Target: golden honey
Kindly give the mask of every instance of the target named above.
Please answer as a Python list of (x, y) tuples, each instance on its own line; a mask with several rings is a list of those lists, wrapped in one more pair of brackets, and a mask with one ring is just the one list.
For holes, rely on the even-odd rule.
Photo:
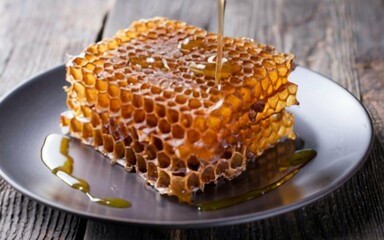
[(215, 74), (215, 81), (216, 85), (219, 85), (220, 83), (222, 71), (223, 50), (223, 46), (224, 26), (224, 16), (225, 10), (226, 0), (218, 0), (218, 24), (217, 45), (216, 61)]
[(116, 208), (128, 208), (132, 204), (124, 199), (118, 198), (101, 198), (93, 196), (90, 191), (90, 186), (86, 180), (77, 177), (72, 174), (73, 170), (74, 160), (69, 154), (69, 144), (70, 140), (68, 137), (57, 134), (51, 134), (46, 137), (43, 146), (41, 150), (41, 156), (42, 160), (47, 167), (60, 179), (69, 186), (82, 192), (88, 197), (90, 201), (103, 205)]

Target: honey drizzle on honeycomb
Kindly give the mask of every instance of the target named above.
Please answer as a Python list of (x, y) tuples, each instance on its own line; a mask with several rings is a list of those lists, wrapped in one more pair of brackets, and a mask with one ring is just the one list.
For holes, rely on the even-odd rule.
[(297, 86), (287, 81), (292, 65), (294, 55), (279, 53), (272, 47), (256, 43), (249, 39), (225, 37), (223, 47), (223, 61), (220, 86), (215, 84), (215, 62), (217, 38), (215, 34), (184, 23), (163, 18), (136, 21), (127, 29), (118, 32), (114, 37), (89, 46), (82, 54), (73, 58), (67, 65), (67, 80), (70, 84), (66, 89), (68, 110), (61, 115), (61, 124), (71, 135), (94, 147), (105, 154), (115, 162), (123, 163), (128, 171), (135, 170), (161, 193), (177, 196), (181, 201), (190, 202), (192, 193), (199, 189), (203, 190), (205, 183), (216, 182), (219, 177), (232, 179), (246, 169), (246, 159), (259, 155), (284, 137), (294, 138), (293, 125), (293, 116), (284, 110), (286, 106), (297, 104), (296, 97)]

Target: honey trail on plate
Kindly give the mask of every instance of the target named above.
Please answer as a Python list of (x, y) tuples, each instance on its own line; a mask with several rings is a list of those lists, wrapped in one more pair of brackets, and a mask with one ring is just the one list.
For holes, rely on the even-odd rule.
[(103, 205), (116, 208), (126, 208), (131, 206), (131, 203), (123, 199), (117, 198), (100, 198), (93, 196), (90, 192), (90, 187), (88, 183), (83, 179), (76, 177), (72, 175), (73, 171), (73, 166), (74, 162), (73, 158), (69, 154), (69, 146), (70, 138), (59, 134), (51, 134), (46, 137), (43, 146), (41, 150), (41, 158), (44, 163), (52, 172), (54, 174), (64, 182), (71, 187), (80, 191), (86, 194), (91, 201)]
[(255, 189), (240, 195), (215, 201), (205, 203), (197, 205), (198, 206), (198, 210), (203, 211), (211, 211), (220, 209), (235, 205), (243, 202), (257, 198), (262, 196), (266, 193), (271, 191), (277, 188), (289, 180), (296, 175), (299, 171), (299, 169), (294, 169), (283, 177), (277, 181), (272, 183), (271, 184), (264, 187), (257, 188)]
[(226, 0), (217, 0), (218, 2), (218, 25), (217, 44), (217, 54), (216, 59), (215, 78), (215, 82), (217, 86), (219, 86), (221, 78), (222, 59), (223, 55), (223, 42), (224, 22), (224, 14), (225, 10)]
[[(317, 155), (316, 151), (312, 149), (303, 149), (295, 151), (295, 141), (291, 140), (280, 143), (271, 149), (268, 150), (254, 161), (254, 167), (251, 163), (246, 172), (243, 173), (243, 176), (239, 176), (238, 178), (244, 177), (233, 184), (233, 181), (226, 183), (226, 187), (221, 190), (227, 193), (235, 189), (239, 188), (240, 185), (248, 185), (249, 188), (239, 193), (237, 192), (228, 197), (228, 196), (219, 197), (212, 200), (200, 200), (194, 204), (201, 211), (212, 211), (228, 207), (247, 201), (260, 197), (269, 192), (277, 188), (291, 179), (310, 161)], [(217, 194), (219, 189), (216, 189), (215, 194)]]

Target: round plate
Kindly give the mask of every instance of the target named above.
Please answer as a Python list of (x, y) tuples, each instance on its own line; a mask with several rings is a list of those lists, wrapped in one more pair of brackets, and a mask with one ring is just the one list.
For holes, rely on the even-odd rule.
[(202, 227), (238, 223), (261, 219), (290, 211), (308, 204), (333, 191), (353, 175), (366, 159), (371, 146), (373, 133), (371, 121), (364, 107), (347, 91), (327, 78), (302, 67), (297, 67), (289, 79), (299, 85), (298, 99), (301, 105), (289, 108), (296, 116), (295, 130), (305, 141), (305, 148), (317, 149), (318, 156), (308, 164), (292, 179), (277, 189), (259, 198), (223, 209), (209, 212), (202, 212), (191, 206), (179, 203), (174, 198), (162, 197), (136, 174), (125, 172), (121, 166), (111, 166), (110, 161), (90, 147), (81, 145), (77, 141), (73, 141), (70, 154), (75, 160), (73, 175), (87, 180), (91, 187), (92, 194), (101, 197), (117, 197), (129, 200), (132, 204), (131, 208), (120, 209), (103, 206), (92, 202), (81, 192), (71, 188), (54, 175), (42, 162), (40, 153), (45, 137), (51, 133), (60, 133), (59, 122), (60, 113), (66, 110), (66, 96), (62, 88), (65, 84), (65, 66), (59, 66), (24, 83), (1, 100), (0, 105), (0, 174), (5, 180), (22, 193), (42, 203), (61, 210), (87, 217), (133, 224), (175, 227)]

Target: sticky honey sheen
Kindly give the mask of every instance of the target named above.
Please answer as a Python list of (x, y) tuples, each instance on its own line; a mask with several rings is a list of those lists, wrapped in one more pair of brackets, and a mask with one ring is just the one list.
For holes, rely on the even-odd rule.
[(69, 186), (82, 192), (93, 202), (111, 207), (118, 208), (126, 208), (131, 207), (131, 203), (123, 199), (119, 198), (99, 198), (92, 195), (90, 191), (90, 186), (87, 181), (72, 175), (73, 170), (74, 160), (69, 154), (69, 148), (70, 138), (59, 134), (51, 134), (46, 137), (43, 146), (41, 150), (41, 158), (44, 163), (55, 175)]
[[(312, 149), (300, 149), (295, 150), (295, 144), (293, 140), (286, 140), (278, 144), (261, 155), (251, 163), (246, 172), (244, 172), (237, 184), (242, 184), (250, 186), (247, 191), (230, 196), (212, 200), (203, 200), (196, 198), (192, 205), (196, 207), (200, 211), (210, 211), (217, 210), (228, 207), (260, 197), (269, 192), (277, 188), (291, 179), (309, 162), (316, 156), (316, 151)], [(88, 182), (82, 179), (72, 175), (73, 170), (74, 160), (69, 154), (70, 146), (70, 138), (59, 134), (49, 134), (45, 140), (41, 152), (41, 156), (44, 163), (54, 174), (69, 186), (82, 192), (88, 197), (90, 201), (103, 205), (116, 208), (124, 208), (131, 207), (131, 203), (122, 198), (100, 198), (93, 196), (90, 192), (90, 186)], [(228, 183), (224, 184), (225, 192), (231, 191), (238, 186)], [(220, 194), (220, 187), (213, 191)], [(252, 166), (255, 162), (256, 166)]]

